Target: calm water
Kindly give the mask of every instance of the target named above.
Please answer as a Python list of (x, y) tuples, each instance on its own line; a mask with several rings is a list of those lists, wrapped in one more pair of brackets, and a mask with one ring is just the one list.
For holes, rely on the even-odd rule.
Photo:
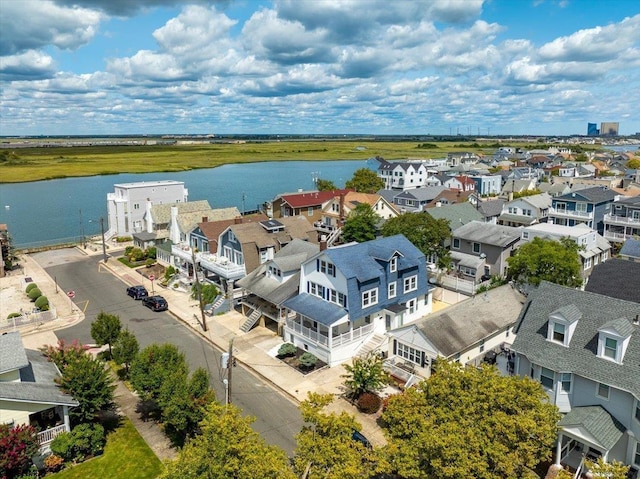
[(189, 200), (207, 200), (212, 208), (237, 206), (240, 211), (250, 211), (281, 193), (314, 189), (313, 176), (332, 181), (339, 187), (343, 187), (357, 169), (365, 167), (376, 168), (377, 164), (373, 161), (359, 160), (355, 161), (331, 161), (311, 162), (307, 161), (277, 162), (226, 165), (216, 168), (173, 173), (127, 174), (54, 180), (16, 184), (0, 184), (0, 223), (6, 223), (17, 247), (38, 246), (79, 240), (83, 234), (91, 235), (100, 234), (99, 218), (103, 215), (106, 224), (107, 211), (106, 200), (107, 194), (114, 191), (113, 185), (117, 183), (163, 180), (183, 181), (189, 192)]

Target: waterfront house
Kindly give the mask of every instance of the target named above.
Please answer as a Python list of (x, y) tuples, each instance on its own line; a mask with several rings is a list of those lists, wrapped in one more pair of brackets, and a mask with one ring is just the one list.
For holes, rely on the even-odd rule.
[(383, 180), (385, 189), (402, 190), (418, 188), (425, 186), (428, 172), (424, 161), (418, 160), (410, 160), (391, 162), (382, 159), (378, 159), (379, 163), (377, 173), (378, 177)]
[(395, 378), (406, 384), (411, 384), (417, 377), (428, 378), (435, 359), (441, 359), (458, 362), (463, 365), (479, 366), (489, 351), (499, 352), (504, 345), (507, 350), (514, 338), (512, 331), (526, 298), (510, 285), (503, 285), (460, 302), (408, 325), (390, 330), (387, 334), (389, 340), (386, 351), (385, 369)]
[(130, 236), (134, 233), (145, 231), (146, 227), (144, 217), (147, 210), (147, 200), (154, 204), (174, 204), (188, 201), (188, 191), (185, 187), (183, 182), (171, 180), (159, 180), (160, 181), (124, 183), (114, 185), (114, 192), (107, 195), (108, 227), (104, 237), (110, 238), (114, 236)]
[(326, 203), (341, 195), (354, 190), (342, 189), (343, 190), (323, 191), (299, 191), (295, 193), (287, 193), (276, 196), (267, 206), (267, 215), (275, 219), (288, 217), (303, 216), (312, 224), (316, 222), (321, 221), (323, 208)]
[(607, 188), (597, 186), (595, 187), (589, 187), (556, 197), (552, 199), (552, 205), (549, 211), (549, 222), (562, 225), (571, 226), (583, 223), (603, 235), (604, 233), (604, 215), (610, 213), (611, 205), (618, 196), (615, 192)]
[(577, 469), (584, 455), (590, 458), (602, 457), (606, 461), (616, 460), (632, 467), (636, 472), (640, 466), (640, 321), (640, 304), (589, 292), (570, 288), (543, 281), (538, 288), (530, 293), (515, 329), (516, 337), (511, 348), (515, 353), (515, 373), (540, 381), (552, 404), (558, 407), (563, 416), (559, 423), (558, 439), (555, 454), (555, 462)]
[(551, 196), (546, 193), (542, 194), (527, 196), (511, 200), (504, 204), (502, 211), (497, 220), (498, 224), (517, 227), (520, 226), (528, 226), (537, 223), (542, 223), (546, 222), (552, 202)]
[(365, 346), (372, 349), (381, 345), (386, 331), (414, 321), (431, 312), (432, 303), (430, 288), (427, 281), (426, 263), (424, 255), (401, 234), (361, 243), (353, 243), (325, 249), (302, 264), (300, 272), (299, 294), (286, 301), (283, 305), (296, 314), (293, 318), (287, 318), (284, 330), (284, 339), (313, 354), (330, 366), (335, 366), (357, 355)]
[(10, 332), (0, 335), (0, 423), (13, 426), (22, 424), (33, 425), (38, 431), (38, 439), (42, 452), (46, 452), (52, 440), (61, 433), (71, 431), (69, 409), (79, 404), (73, 397), (61, 391), (54, 381), (60, 374), (54, 363), (50, 362), (38, 351), (25, 349), (19, 332)]
[(604, 237), (612, 241), (619, 242), (623, 242), (634, 237), (640, 236), (640, 195), (634, 197), (622, 198), (615, 201), (610, 205), (610, 210), (604, 214), (603, 221)]

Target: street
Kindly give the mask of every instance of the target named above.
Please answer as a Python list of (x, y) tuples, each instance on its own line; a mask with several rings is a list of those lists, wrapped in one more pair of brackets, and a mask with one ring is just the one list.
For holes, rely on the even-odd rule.
[[(167, 312), (153, 312), (126, 294), (126, 284), (101, 265), (99, 256), (86, 256), (74, 249), (43, 252), (32, 255), (63, 291), (75, 291), (73, 300), (77, 308), (85, 312), (85, 320), (78, 324), (55, 332), (57, 337), (67, 342), (77, 339), (83, 343), (94, 343), (90, 333), (91, 321), (102, 311), (119, 316), (123, 326), (135, 334), (141, 349), (152, 343), (170, 343), (176, 345), (184, 354), (192, 370), (200, 366), (209, 372), (211, 385), (220, 401), (224, 401), (225, 391), (222, 381), (220, 363), (220, 352), (186, 325)], [(279, 446), (291, 456), (295, 447), (294, 437), (302, 426), (302, 419), (296, 405), (265, 381), (238, 363), (233, 372), (232, 402), (241, 408), (245, 413), (257, 418), (252, 427), (263, 436), (268, 443)]]

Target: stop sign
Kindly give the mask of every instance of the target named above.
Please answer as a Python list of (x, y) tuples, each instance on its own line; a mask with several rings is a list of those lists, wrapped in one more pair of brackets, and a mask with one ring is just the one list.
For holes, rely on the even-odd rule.
[(149, 277), (148, 277), (150, 281), (154, 281), (155, 280), (155, 276), (153, 275), (149, 275)]
[(67, 294), (68, 297), (72, 299), (75, 297), (75, 292), (73, 291), (69, 291)]

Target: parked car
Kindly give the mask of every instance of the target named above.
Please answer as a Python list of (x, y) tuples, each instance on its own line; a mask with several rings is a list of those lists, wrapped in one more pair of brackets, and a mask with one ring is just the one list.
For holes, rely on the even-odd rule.
[(373, 447), (372, 446), (369, 440), (360, 432), (354, 429), (352, 433), (352, 440), (359, 442), (364, 446), (367, 448), (371, 449)]
[(160, 311), (164, 311), (168, 310), (168, 304), (166, 300), (161, 296), (150, 296), (143, 298), (143, 305), (147, 307), (156, 312)]
[(148, 297), (148, 292), (144, 286), (140, 285), (135, 285), (137, 286), (131, 286), (127, 288), (127, 294), (137, 300), (139, 300), (143, 298)]

